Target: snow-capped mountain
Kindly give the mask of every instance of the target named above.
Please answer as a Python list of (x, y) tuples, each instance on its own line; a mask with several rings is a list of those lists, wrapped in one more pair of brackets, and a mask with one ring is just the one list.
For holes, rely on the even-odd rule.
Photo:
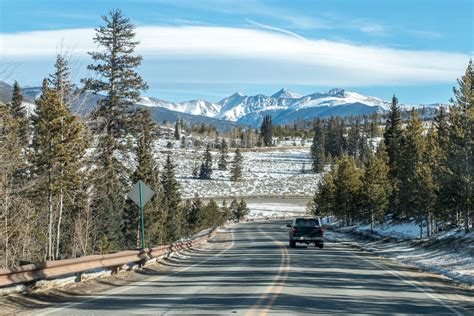
[[(282, 89), (270, 96), (259, 94), (252, 96), (248, 96), (241, 93), (235, 93), (216, 103), (203, 100), (194, 100), (182, 102), (171, 102), (152, 97), (142, 97), (136, 105), (149, 107), (156, 116), (156, 120), (173, 119), (184, 117), (196, 122), (209, 121), (255, 126), (259, 126), (265, 115), (272, 115), (274, 124), (287, 124), (299, 119), (311, 120), (317, 117), (346, 116), (369, 114), (376, 112), (381, 113), (386, 112), (389, 108), (391, 102), (377, 98), (342, 89), (332, 89), (326, 92), (319, 92), (303, 96), (286, 89)], [(85, 115), (93, 110), (98, 101), (105, 96), (84, 92), (74, 99), (72, 106), (73, 110), (77, 113)], [(28, 107), (33, 108), (35, 99), (39, 96), (42, 88), (22, 88)], [(11, 86), (0, 81), (0, 101), (8, 102), (11, 97)], [(432, 115), (436, 109), (447, 104), (435, 103), (437, 104), (424, 104), (415, 106), (427, 109), (426, 115)], [(414, 105), (401, 105), (402, 110), (410, 110)]]
[(271, 96), (271, 98), (278, 99), (298, 99), (302, 97), (300, 94), (290, 91), (284, 88), (283, 88)]
[(142, 97), (140, 101), (136, 104), (152, 107), (157, 107), (155, 106), (166, 108), (170, 110), (189, 114), (196, 115), (201, 115), (209, 117), (215, 117), (219, 113), (220, 109), (220, 105), (204, 100), (194, 100), (176, 103), (162, 100), (156, 98), (150, 97)]
[(312, 119), (317, 117), (358, 115), (384, 111), (388, 109), (390, 103), (381, 99), (362, 95), (354, 92), (346, 91), (342, 89), (333, 89), (327, 92), (321, 92), (303, 96), (285, 89), (282, 89), (271, 96), (260, 95), (252, 96), (247, 96), (237, 93), (217, 103), (222, 106), (219, 114), (215, 117), (245, 124), (256, 125), (260, 124), (263, 116), (269, 114), (273, 116), (274, 123), (288, 123), (297, 119)]

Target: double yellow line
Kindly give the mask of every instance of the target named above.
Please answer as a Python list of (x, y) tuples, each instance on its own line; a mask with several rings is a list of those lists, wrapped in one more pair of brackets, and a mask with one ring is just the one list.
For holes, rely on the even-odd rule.
[(245, 315), (258, 315), (263, 316), (267, 314), (269, 310), (273, 305), (276, 300), (283, 289), (290, 269), (290, 256), (287, 249), (286, 244), (280, 241), (276, 240), (265, 232), (259, 230), (260, 232), (273, 241), (273, 242), (280, 247), (281, 252), (281, 256), (280, 265), (277, 271), (277, 275), (271, 285), (269, 285), (261, 295), (257, 301), (249, 310)]

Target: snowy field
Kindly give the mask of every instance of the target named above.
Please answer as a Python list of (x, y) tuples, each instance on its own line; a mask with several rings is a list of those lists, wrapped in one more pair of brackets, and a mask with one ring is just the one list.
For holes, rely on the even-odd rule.
[[(184, 198), (191, 198), (196, 194), (203, 198), (234, 197), (273, 197), (294, 196), (309, 197), (313, 195), (321, 175), (310, 172), (311, 162), (309, 154), (309, 148), (295, 147), (295, 149), (282, 151), (277, 148), (273, 151), (265, 152), (243, 152), (243, 180), (239, 182), (230, 181), (230, 171), (217, 171), (218, 152), (212, 152), (213, 158), (213, 172), (211, 180), (199, 180), (192, 177), (193, 168), (198, 168), (201, 162), (203, 151), (198, 151), (179, 149), (173, 149), (173, 156), (176, 167), (177, 178), (181, 186), (180, 190)], [(234, 154), (229, 152), (228, 169), (230, 169)], [(163, 152), (159, 158), (164, 162), (166, 156)]]
[[(455, 229), (441, 233), (431, 240), (417, 240), (419, 236), (419, 226), (413, 222), (403, 224), (388, 225), (377, 227), (376, 232), (375, 239), (359, 238), (362, 236), (370, 234), (370, 226), (359, 226), (355, 231), (356, 235), (349, 232), (333, 231), (327, 231), (327, 237), (332, 240), (342, 242), (353, 243), (362, 248), (375, 253), (381, 256), (399, 261), (408, 264), (416, 266), (423, 270), (444, 275), (455, 281), (474, 286), (474, 231), (466, 235)], [(391, 241), (383, 240), (388, 237), (392, 238)]]

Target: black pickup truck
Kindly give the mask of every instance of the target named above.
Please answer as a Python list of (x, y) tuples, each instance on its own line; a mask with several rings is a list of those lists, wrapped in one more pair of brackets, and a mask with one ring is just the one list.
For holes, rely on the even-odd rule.
[(297, 242), (300, 243), (305, 243), (308, 245), (311, 243), (320, 248), (323, 248), (324, 244), (324, 240), (323, 237), (324, 231), (321, 226), (321, 222), (319, 218), (295, 218), (292, 223), (286, 226), (292, 229), (289, 232), (289, 247), (294, 248)]

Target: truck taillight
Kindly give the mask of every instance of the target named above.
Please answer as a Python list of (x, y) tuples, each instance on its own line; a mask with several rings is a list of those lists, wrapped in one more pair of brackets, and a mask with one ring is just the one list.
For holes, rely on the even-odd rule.
[(321, 227), (320, 232), (321, 230), (321, 235), (325, 234), (324, 233), (324, 231)]
[(292, 228), (293, 235), (295, 235), (297, 232), (297, 228), (295, 227)]

